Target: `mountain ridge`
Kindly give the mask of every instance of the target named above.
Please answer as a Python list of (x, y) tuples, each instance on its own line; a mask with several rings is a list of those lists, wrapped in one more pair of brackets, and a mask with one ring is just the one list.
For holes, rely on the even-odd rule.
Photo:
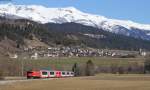
[(150, 50), (150, 41), (146, 40), (138, 39), (131, 37), (129, 37), (122, 35), (115, 34), (101, 29), (95, 28), (91, 26), (86, 26), (81, 24), (75, 23), (65, 23), (61, 24), (53, 23), (41, 24), (30, 20), (24, 19), (9, 19), (1, 17), (0, 18), (0, 55), (8, 56), (10, 54), (16, 53), (20, 54), (25, 52), (26, 49), (30, 51), (25, 53), (29, 54), (34, 53), (29, 50), (36, 50), (43, 49), (45, 49), (44, 50), (50, 47), (69, 47), (88, 48), (98, 49), (123, 50), (129, 50), (134, 51), (132, 50), (138, 51), (141, 47), (141, 49)]
[(61, 8), (50, 8), (39, 5), (17, 5), (9, 3), (10, 4), (1, 4), (0, 7), (0, 16), (4, 16), (6, 17), (18, 19), (23, 18), (35, 21), (43, 24), (48, 23), (60, 23), (58, 24), (67, 23), (72, 23), (70, 22), (78, 23), (83, 25), (90, 26), (114, 33), (124, 35), (142, 39), (146, 40), (150, 40), (150, 25), (146, 24), (141, 24), (130, 21), (125, 20), (109, 19), (103, 16), (91, 14), (85, 13), (73, 7)]

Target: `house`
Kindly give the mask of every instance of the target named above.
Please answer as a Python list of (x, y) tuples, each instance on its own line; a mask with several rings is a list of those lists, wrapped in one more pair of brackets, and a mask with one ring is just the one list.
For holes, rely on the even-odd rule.
[(17, 59), (18, 57), (18, 55), (16, 54), (9, 54), (9, 57), (13, 59)]
[(37, 52), (35, 53), (32, 55), (31, 54), (31, 59), (38, 59), (38, 53)]

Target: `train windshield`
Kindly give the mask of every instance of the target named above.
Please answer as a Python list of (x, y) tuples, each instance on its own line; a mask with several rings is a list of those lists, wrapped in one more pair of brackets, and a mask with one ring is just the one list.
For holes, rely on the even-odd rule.
[(34, 73), (32, 71), (28, 71), (27, 73)]

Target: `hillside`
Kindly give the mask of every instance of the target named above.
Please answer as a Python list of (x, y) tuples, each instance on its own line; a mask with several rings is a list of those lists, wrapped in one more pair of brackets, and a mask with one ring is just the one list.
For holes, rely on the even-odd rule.
[(54, 23), (40, 24), (29, 20), (23, 19), (9, 19), (1, 17), (0, 20), (0, 46), (1, 52), (6, 54), (8, 52), (17, 52), (24, 49), (24, 48), (35, 47), (47, 47), (66, 46), (78, 46), (82, 47), (101, 48), (119, 49), (128, 50), (139, 50), (139, 48), (143, 48), (149, 50), (150, 50), (149, 44), (150, 46), (150, 41), (143, 40), (141, 39), (137, 39), (130, 37), (114, 34), (110, 32), (105, 31), (101, 29), (94, 28), (89, 26), (85, 26), (80, 24), (73, 23), (55, 24)]
[[(62, 41), (67, 39), (68, 42), (69, 40), (73, 43), (83, 45), (90, 47), (97, 48), (106, 48), (115, 49), (132, 50), (138, 50), (140, 48), (144, 48), (149, 50), (150, 49), (149, 46), (150, 42), (145, 40), (140, 39), (136, 39), (134, 38), (121, 35), (120, 35), (105, 31), (103, 29), (99, 29), (88, 26), (85, 26), (80, 24), (72, 23), (58, 24), (54, 24), (50, 23), (52, 24), (46, 24), (46, 26), (50, 32), (53, 32), (58, 35), (57, 36), (56, 40), (58, 40), (60, 44), (65, 44), (65, 41)], [(70, 38), (71, 36), (73, 38)], [(68, 37), (69, 35), (70, 37)], [(60, 39), (61, 37), (61, 41)]]

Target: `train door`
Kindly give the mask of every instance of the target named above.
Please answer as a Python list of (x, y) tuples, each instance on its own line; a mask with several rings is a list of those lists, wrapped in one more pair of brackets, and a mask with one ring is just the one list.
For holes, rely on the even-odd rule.
[(61, 77), (61, 71), (56, 71), (56, 77), (59, 78)]

